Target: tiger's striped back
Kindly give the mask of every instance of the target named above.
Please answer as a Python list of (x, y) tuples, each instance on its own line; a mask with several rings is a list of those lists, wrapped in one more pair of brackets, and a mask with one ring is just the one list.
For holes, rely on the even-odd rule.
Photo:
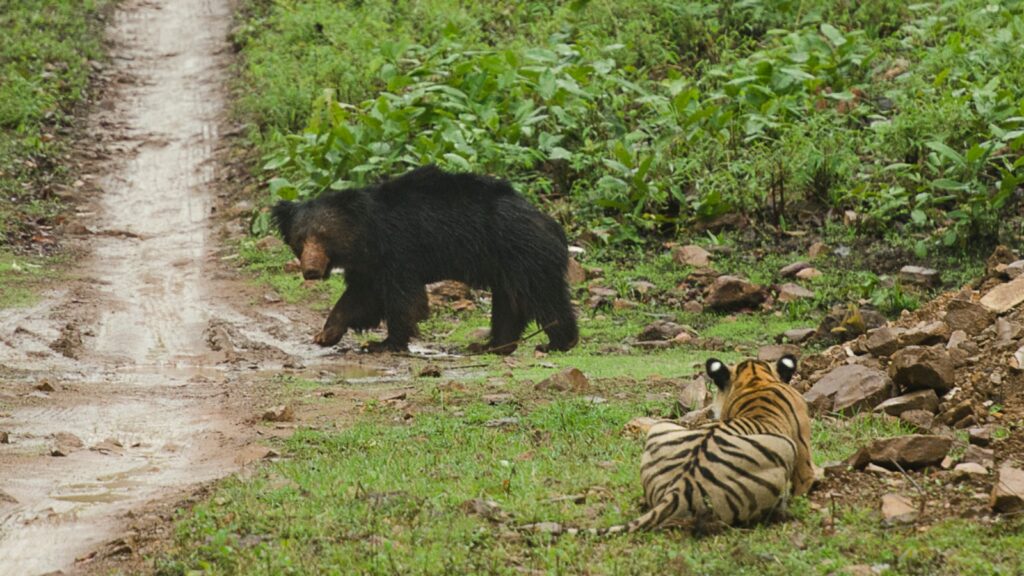
[(707, 373), (719, 389), (714, 409), (720, 420), (690, 430), (668, 421), (656, 423), (649, 431), (641, 463), (641, 475), (648, 511), (630, 523), (587, 532), (599, 535), (653, 529), (710, 521), (733, 525), (758, 521), (783, 508), (790, 493), (801, 495), (808, 491), (813, 480), (813, 468), (810, 455), (810, 421), (805, 400), (788, 383), (796, 370), (796, 358), (786, 355), (775, 365), (749, 359), (731, 369), (716, 359), (707, 360)]

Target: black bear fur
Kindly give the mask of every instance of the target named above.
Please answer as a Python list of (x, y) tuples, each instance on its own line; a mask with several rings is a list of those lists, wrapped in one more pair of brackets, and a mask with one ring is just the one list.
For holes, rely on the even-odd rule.
[(281, 201), (273, 207), (272, 216), (283, 238), (302, 262), (306, 278), (326, 277), (332, 268), (343, 268), (347, 287), (315, 341), (322, 346), (334, 346), (349, 329), (362, 330), (378, 326), (381, 320), (387, 321), (388, 337), (371, 349), (406, 350), (410, 338), (416, 334), (416, 323), (428, 315), (426, 284), (443, 280), (454, 280), (492, 291), (490, 352), (512, 353), (529, 321), (536, 321), (548, 336), (549, 344), (539, 349), (568, 350), (578, 342), (578, 332), (566, 276), (568, 257), (566, 236), (558, 223), (532, 206), (505, 181), (479, 175), (445, 172), (431, 165), (370, 187), (326, 192), (314, 199), (302, 202)]

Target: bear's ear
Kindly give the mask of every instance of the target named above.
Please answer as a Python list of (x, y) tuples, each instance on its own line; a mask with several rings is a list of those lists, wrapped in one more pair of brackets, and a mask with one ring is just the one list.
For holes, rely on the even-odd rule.
[(728, 385), (731, 379), (731, 374), (729, 368), (722, 362), (715, 358), (709, 358), (706, 363), (706, 373), (720, 390), (724, 390)]
[(282, 200), (272, 207), (271, 214), (272, 220), (277, 227), (282, 237), (286, 243), (290, 243), (291, 239), (291, 233), (297, 210), (299, 206), (294, 202)]
[(785, 383), (789, 383), (793, 377), (796, 371), (798, 363), (796, 357), (790, 354), (782, 356), (777, 362), (776, 369), (781, 380)]

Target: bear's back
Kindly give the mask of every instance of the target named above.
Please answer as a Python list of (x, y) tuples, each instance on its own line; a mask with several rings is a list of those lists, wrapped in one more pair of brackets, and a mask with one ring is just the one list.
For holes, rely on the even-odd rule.
[(509, 184), (501, 180), (476, 174), (446, 172), (433, 165), (427, 165), (413, 170), (396, 178), (382, 182), (370, 190), (377, 201), (389, 204), (401, 204), (413, 201), (438, 201), (448, 203), (482, 203), (510, 196), (519, 196)]

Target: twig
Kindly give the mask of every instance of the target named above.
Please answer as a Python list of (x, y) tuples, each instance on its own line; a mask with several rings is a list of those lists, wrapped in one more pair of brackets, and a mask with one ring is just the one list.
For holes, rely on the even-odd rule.
[(922, 487), (906, 472), (904, 468), (897, 463), (895, 459), (890, 458), (890, 461), (898, 470), (914, 487), (917, 491), (920, 498), (919, 514), (923, 517), (926, 508), (927, 500), (926, 494)]
[(517, 346), (525, 342), (559, 323), (555, 320), (548, 324), (540, 327), (532, 333), (519, 339), (509, 342), (497, 347), (487, 348), (478, 353), (480, 354), (489, 353), (511, 346)]

